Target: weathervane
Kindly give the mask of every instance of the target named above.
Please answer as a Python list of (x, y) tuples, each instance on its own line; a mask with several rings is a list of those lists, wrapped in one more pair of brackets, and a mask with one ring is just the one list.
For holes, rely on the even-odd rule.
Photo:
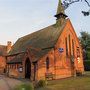
[[(62, 4), (65, 10), (72, 4), (76, 2), (82, 1), (80, 2), (84, 1), (82, 0), (64, 0)], [(85, 16), (89, 16), (90, 14), (90, 10), (86, 11), (82, 11), (83, 15)], [(89, 4), (88, 0), (83, 0), (86, 2), (89, 7), (90, 7), (90, 2)]]

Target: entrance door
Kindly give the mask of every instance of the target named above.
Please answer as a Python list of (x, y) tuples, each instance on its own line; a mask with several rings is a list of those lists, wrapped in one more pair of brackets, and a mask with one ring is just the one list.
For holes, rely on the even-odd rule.
[(27, 58), (25, 64), (25, 78), (30, 79), (31, 75), (31, 64), (29, 58)]

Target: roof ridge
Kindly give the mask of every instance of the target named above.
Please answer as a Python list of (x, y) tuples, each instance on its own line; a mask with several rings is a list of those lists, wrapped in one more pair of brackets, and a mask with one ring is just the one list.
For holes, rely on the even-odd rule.
[(56, 24), (51, 24), (53, 25), (50, 25), (41, 29), (38, 30), (29, 34), (23, 36), (18, 39), (20, 39), (26, 37), (30, 35), (41, 31), (54, 25)]
[(60, 36), (61, 31), (62, 31), (64, 26), (66, 25), (67, 19), (66, 19), (63, 24), (62, 26), (58, 26), (57, 28), (56, 24), (54, 24), (50, 26), (44, 28), (40, 30), (33, 33), (27, 35), (23, 37), (19, 38), (13, 46), (12, 49), (8, 55), (13, 55), (14, 53), (18, 53), (23, 51), (23, 52), (27, 50), (28, 48), (29, 50), (28, 46), (32, 46), (31, 47), (33, 46), (35, 48), (41, 48), (39, 49), (46, 47), (51, 47), (55, 45), (57, 41), (59, 36)]

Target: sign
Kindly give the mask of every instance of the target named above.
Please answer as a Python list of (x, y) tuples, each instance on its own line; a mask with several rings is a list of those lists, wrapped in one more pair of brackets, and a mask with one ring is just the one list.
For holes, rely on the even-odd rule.
[(80, 62), (80, 58), (78, 56), (77, 60), (79, 64)]
[(19, 67), (18, 71), (19, 69), (19, 72), (21, 72), (23, 71), (23, 67)]
[(60, 48), (58, 49), (60, 53), (61, 53), (65, 50), (62, 48)]

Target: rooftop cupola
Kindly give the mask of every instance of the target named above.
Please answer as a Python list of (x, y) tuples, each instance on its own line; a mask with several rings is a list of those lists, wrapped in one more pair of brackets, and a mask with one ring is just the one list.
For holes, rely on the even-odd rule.
[(57, 11), (57, 14), (55, 15), (56, 19), (56, 23), (58, 26), (62, 25), (67, 16), (64, 11), (63, 4), (62, 6), (61, 0), (59, 0)]

